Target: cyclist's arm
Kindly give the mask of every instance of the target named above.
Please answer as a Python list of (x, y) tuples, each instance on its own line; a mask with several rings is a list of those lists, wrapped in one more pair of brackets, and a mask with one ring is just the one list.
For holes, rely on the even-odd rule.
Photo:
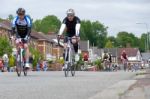
[(12, 36), (16, 33), (15, 29), (16, 31), (16, 25), (17, 17), (15, 17), (12, 22), (12, 30), (11, 34)]
[(81, 24), (80, 25), (81, 22), (79, 18), (77, 16), (77, 23), (75, 28), (76, 30), (76, 36), (79, 36)]
[(67, 18), (65, 18), (62, 23), (59, 31), (58, 35), (62, 35), (66, 27), (66, 24)]
[(76, 26), (76, 36), (79, 36), (80, 30), (80, 25), (81, 27), (80, 23), (77, 23)]
[(66, 24), (62, 23), (62, 24), (59, 31), (58, 35), (62, 35), (66, 27)]

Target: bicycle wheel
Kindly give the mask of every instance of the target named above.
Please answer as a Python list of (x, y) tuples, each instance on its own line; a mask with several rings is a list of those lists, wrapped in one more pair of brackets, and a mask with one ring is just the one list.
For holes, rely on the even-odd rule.
[(76, 65), (72, 65), (71, 68), (71, 75), (74, 76), (75, 76), (75, 73)]
[(64, 68), (64, 73), (66, 78), (67, 76), (68, 78), (70, 67), (68, 62), (67, 64), (64, 65), (67, 65), (67, 68)]
[(27, 76), (27, 72), (28, 68), (27, 69), (24, 65), (23, 68), (24, 76)]
[(21, 65), (21, 58), (19, 54), (17, 57), (18, 60), (17, 61), (16, 71), (19, 78), (21, 75), (22, 66)]

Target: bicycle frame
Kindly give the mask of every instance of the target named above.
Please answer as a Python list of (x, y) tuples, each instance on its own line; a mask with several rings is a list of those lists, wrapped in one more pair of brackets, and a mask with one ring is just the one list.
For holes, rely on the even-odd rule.
[[(73, 45), (71, 41), (71, 40), (75, 38), (67, 37), (68, 41), (67, 42), (67, 46), (65, 50), (65, 56), (64, 57), (65, 61), (64, 68), (65, 66), (64, 73), (65, 71), (65, 77), (67, 77), (69, 72), (70, 70), (73, 77), (75, 74), (75, 69), (74, 65), (75, 65), (73, 57), (74, 55), (73, 49)], [(66, 65), (68, 67), (65, 67)], [(58, 40), (59, 40), (59, 39), (58, 38)], [(58, 42), (59, 44), (59, 41)]]

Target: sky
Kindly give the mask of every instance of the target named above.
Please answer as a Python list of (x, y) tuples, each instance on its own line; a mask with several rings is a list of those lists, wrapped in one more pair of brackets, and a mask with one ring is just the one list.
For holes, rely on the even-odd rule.
[[(89, 20), (94, 21), (98, 20), (99, 21), (106, 26), (108, 26), (108, 35), (111, 36), (116, 36), (118, 32), (123, 31), (131, 32), (135, 34), (136, 36), (140, 36), (143, 33), (147, 32), (147, 29), (150, 31), (150, 0), (0, 0), (1, 8), (0, 13), (0, 17), (3, 18), (7, 18), (9, 14), (17, 15), (16, 14), (16, 10), (20, 7), (22, 7), (26, 9), (27, 14), (30, 14), (33, 19), (40, 19), (47, 15), (55, 15), (62, 20), (66, 15), (66, 13), (67, 9), (72, 8), (76, 11), (76, 16), (80, 17), (81, 20)], [(148, 29), (145, 24), (135, 24), (138, 23), (145, 23), (148, 25)]]

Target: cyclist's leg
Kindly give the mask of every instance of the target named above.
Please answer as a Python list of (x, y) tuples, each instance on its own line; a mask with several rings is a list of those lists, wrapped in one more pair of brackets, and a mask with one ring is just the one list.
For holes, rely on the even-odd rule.
[(25, 67), (30, 67), (29, 64), (29, 53), (30, 55), (29, 51), (28, 42), (26, 41), (24, 41), (24, 45), (25, 53)]

